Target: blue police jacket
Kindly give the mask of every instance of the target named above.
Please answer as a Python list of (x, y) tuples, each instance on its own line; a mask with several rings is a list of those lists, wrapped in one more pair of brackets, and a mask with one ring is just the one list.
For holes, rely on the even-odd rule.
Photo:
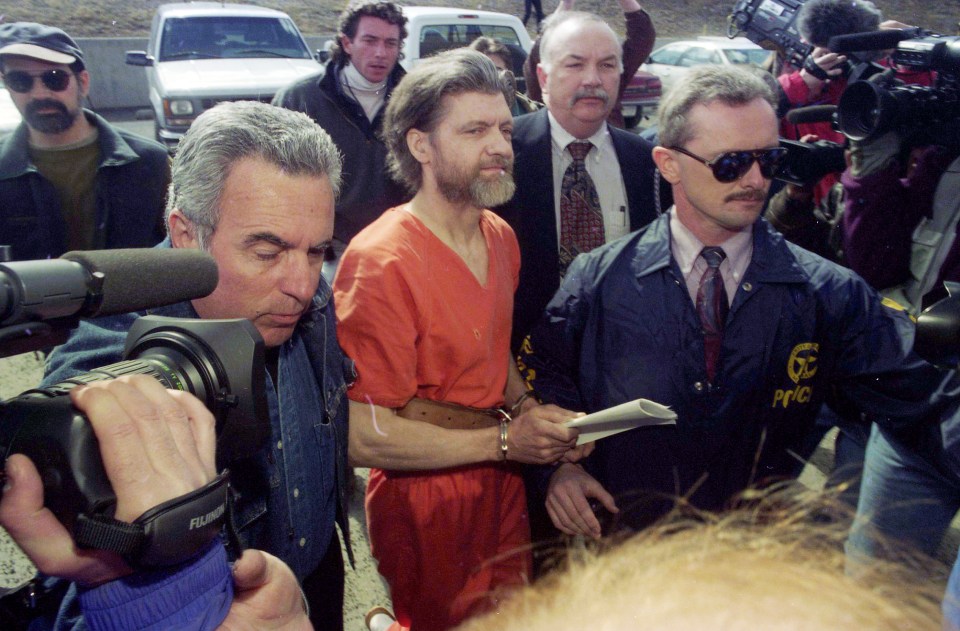
[[(948, 377), (912, 354), (913, 326), (902, 310), (884, 302), (858, 275), (789, 243), (760, 218), (753, 227), (753, 256), (730, 306), (714, 382), (707, 382), (703, 336), (695, 308), (670, 249), (669, 215), (664, 215), (646, 228), (577, 258), (520, 355), (530, 380), (545, 400), (588, 413), (642, 397), (670, 406), (678, 415), (676, 426), (639, 428), (600, 440), (584, 467), (618, 498), (627, 524), (639, 528), (664, 513), (680, 495), (702, 508), (715, 509), (745, 487), (799, 471), (795, 451), (810, 428), (823, 401), (852, 406), (889, 426), (904, 426), (929, 417), (942, 403), (939, 388)], [(542, 493), (551, 470), (541, 467), (530, 475)]]

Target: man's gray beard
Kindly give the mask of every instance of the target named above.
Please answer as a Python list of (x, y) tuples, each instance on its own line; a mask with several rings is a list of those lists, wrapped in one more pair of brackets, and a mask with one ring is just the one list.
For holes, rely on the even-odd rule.
[(507, 202), (513, 197), (516, 187), (512, 174), (506, 172), (502, 176), (493, 181), (487, 181), (478, 178), (471, 182), (469, 190), (472, 202), (477, 208), (490, 208), (498, 206)]
[(468, 203), (480, 209), (496, 207), (512, 199), (516, 186), (511, 173), (505, 170), (504, 175), (492, 181), (484, 179), (478, 175), (467, 184), (461, 171), (456, 171), (449, 177), (446, 169), (441, 168), (437, 174), (437, 182), (440, 193), (453, 204)]

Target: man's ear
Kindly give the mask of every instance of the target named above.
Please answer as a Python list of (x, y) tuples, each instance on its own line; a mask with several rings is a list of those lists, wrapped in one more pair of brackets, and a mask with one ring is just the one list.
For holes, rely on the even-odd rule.
[(548, 73), (545, 69), (542, 63), (538, 63), (536, 69), (536, 75), (543, 95), (547, 95), (547, 79)]
[(351, 55), (352, 43), (350, 39), (344, 34), (340, 33), (338, 37), (340, 46), (343, 51), (348, 57)]
[(84, 98), (88, 96), (89, 92), (90, 80), (90, 75), (88, 71), (84, 69), (79, 72), (76, 76), (80, 89), (80, 96)]
[(408, 148), (415, 159), (422, 164), (430, 162), (432, 157), (431, 148), (429, 140), (429, 134), (415, 128), (411, 128), (406, 135), (406, 140)]
[(199, 243), (196, 237), (196, 229), (193, 223), (178, 209), (174, 209), (170, 214), (168, 221), (168, 229), (172, 245), (176, 248), (199, 249)]
[(678, 184), (680, 180), (679, 164), (673, 152), (665, 147), (657, 145), (652, 149), (652, 157), (662, 176), (665, 180), (672, 184)]

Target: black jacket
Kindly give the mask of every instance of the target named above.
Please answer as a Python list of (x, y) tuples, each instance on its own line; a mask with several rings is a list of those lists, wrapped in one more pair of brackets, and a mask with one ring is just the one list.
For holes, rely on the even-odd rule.
[[(97, 168), (96, 197), (95, 249), (114, 248), (152, 247), (164, 238), (163, 214), (170, 175), (169, 157), (165, 147), (153, 141), (115, 128), (99, 115), (89, 111), (83, 111), (89, 121), (97, 127), (99, 135), (100, 161)], [(67, 249), (67, 232), (56, 191), (51, 183), (42, 177), (30, 160), (28, 150), (28, 129), (25, 122), (0, 141), (0, 244), (12, 245), (12, 260), (28, 260), (60, 257)]]
[[(553, 178), (550, 128), (547, 108), (514, 119), (513, 142), (515, 161), (514, 170), (517, 188), (512, 200), (497, 210), (515, 230), (520, 245), (521, 265), (519, 285), (515, 298), (513, 329), (511, 349), (517, 350), (521, 341), (542, 315), (547, 304), (560, 286), (559, 260)], [(654, 220), (659, 214), (654, 193), (654, 165), (651, 154), (652, 144), (636, 135), (613, 127), (609, 127), (625, 186), (631, 230), (637, 230)], [(673, 203), (671, 193), (665, 181), (661, 187), (661, 208), (665, 210)]]
[[(285, 108), (306, 113), (328, 132), (343, 156), (342, 187), (336, 205), (334, 236), (345, 243), (386, 210), (409, 199), (400, 185), (392, 180), (386, 172), (386, 147), (379, 138), (386, 102), (371, 123), (358, 103), (343, 92), (338, 77), (340, 69), (330, 60), (323, 71), (300, 79), (280, 90), (271, 103)], [(387, 100), (404, 73), (398, 63), (388, 78)]]

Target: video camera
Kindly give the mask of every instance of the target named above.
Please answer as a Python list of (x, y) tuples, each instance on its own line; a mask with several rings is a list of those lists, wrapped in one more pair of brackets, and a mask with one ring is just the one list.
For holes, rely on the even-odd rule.
[(837, 120), (840, 131), (852, 140), (869, 140), (894, 129), (909, 137), (913, 145), (938, 144), (954, 148), (960, 147), (960, 37), (945, 37), (917, 29), (879, 31), (875, 33), (831, 38), (830, 49), (840, 53), (853, 48), (860, 50), (888, 49), (895, 45), (892, 62), (916, 70), (937, 72), (935, 86), (907, 85), (895, 78), (891, 69), (866, 81), (851, 82), (843, 93), (838, 104)]
[[(249, 320), (194, 320), (147, 315), (133, 320), (126, 339), (122, 362), (108, 365), (46, 388), (30, 390), (0, 404), (0, 457), (22, 452), (34, 462), (43, 481), (45, 504), (74, 536), (80, 546), (112, 549), (97, 538), (96, 523), (112, 519), (117, 502), (101, 460), (98, 443), (88, 419), (74, 408), (66, 394), (78, 385), (139, 373), (154, 378), (166, 388), (192, 392), (212, 412), (216, 420), (218, 471), (256, 454), (269, 439), (270, 428), (266, 406), (263, 339)], [(158, 306), (205, 296), (215, 288), (218, 273), (211, 257), (196, 251), (151, 249), (92, 253), (71, 253), (63, 259), (0, 264), (0, 357), (9, 342), (22, 351), (39, 349), (49, 344), (50, 336), (21, 336), (24, 329), (52, 327), (57, 330), (77, 327), (80, 313), (106, 315), (142, 309), (146, 301)], [(124, 553), (129, 562), (147, 567), (177, 563), (197, 552), (220, 530), (226, 499), (225, 476), (212, 493), (176, 498), (145, 514), (147, 542)], [(176, 276), (168, 276), (181, 265), (191, 270), (193, 279), (159, 297), (153, 286), (164, 277), (176, 286)], [(123, 288), (124, 298), (111, 297), (112, 289)], [(159, 277), (149, 274), (150, 269), (164, 269), (167, 273)], [(198, 255), (204, 257), (203, 265), (197, 266)], [(218, 511), (217, 519), (205, 519)], [(74, 262), (84, 259), (86, 266)]]
[(732, 12), (728, 17), (728, 37), (732, 38), (742, 35), (764, 48), (781, 51), (786, 62), (797, 68), (802, 67), (805, 60), (813, 50), (813, 46), (803, 42), (796, 27), (796, 17), (805, 0), (738, 0)]
[[(738, 0), (728, 18), (728, 38), (743, 36), (764, 48), (780, 52), (785, 63), (796, 69), (803, 68), (822, 79), (826, 79), (827, 75), (814, 62), (810, 56), (815, 46), (803, 41), (797, 27), (797, 18), (801, 8), (806, 0)], [(850, 77), (856, 72), (859, 62), (855, 55), (840, 67), (842, 77)], [(848, 57), (859, 51), (875, 50), (869, 47), (847, 48)], [(832, 52), (839, 52), (832, 47), (828, 46)]]
[(822, 140), (812, 143), (781, 139), (779, 145), (788, 149), (787, 157), (781, 169), (775, 177), (779, 180), (800, 186), (804, 186), (815, 183), (825, 176), (830, 173), (842, 172), (846, 167), (843, 144)]

